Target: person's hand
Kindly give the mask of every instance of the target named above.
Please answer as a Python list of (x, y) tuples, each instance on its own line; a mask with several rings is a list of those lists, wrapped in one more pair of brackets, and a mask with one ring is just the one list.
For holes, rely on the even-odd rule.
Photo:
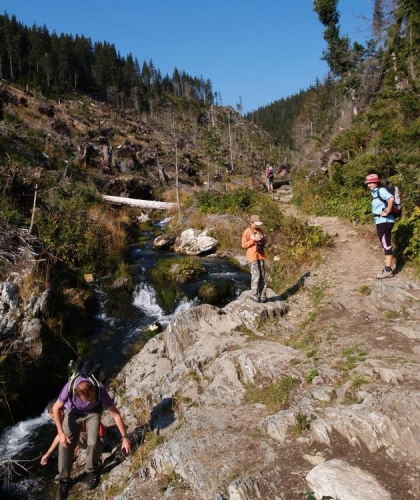
[(131, 444), (129, 439), (127, 438), (129, 437), (124, 437), (122, 440), (122, 447), (128, 455), (131, 451)]
[(40, 464), (42, 465), (46, 465), (48, 462), (49, 456), (46, 452), (46, 454), (44, 454), (41, 458)]
[(71, 442), (70, 438), (64, 433), (60, 434), (60, 445), (65, 448), (68, 448)]

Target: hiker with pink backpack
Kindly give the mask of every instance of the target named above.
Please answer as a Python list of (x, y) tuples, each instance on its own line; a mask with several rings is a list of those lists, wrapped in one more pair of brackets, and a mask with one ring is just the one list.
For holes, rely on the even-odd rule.
[(387, 188), (381, 185), (381, 180), (377, 174), (370, 174), (366, 177), (365, 182), (371, 193), (372, 197), (372, 212), (375, 218), (376, 229), (378, 237), (384, 250), (385, 258), (385, 266), (377, 276), (377, 279), (389, 278), (393, 277), (392, 264), (393, 252), (391, 240), (391, 234), (396, 218), (400, 216), (401, 212), (401, 201), (399, 192), (397, 187), (393, 186), (389, 187), (395, 192), (391, 193)]

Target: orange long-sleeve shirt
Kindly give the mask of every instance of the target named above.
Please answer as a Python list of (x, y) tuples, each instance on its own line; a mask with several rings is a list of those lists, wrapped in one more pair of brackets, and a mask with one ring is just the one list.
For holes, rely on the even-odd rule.
[(257, 252), (256, 242), (251, 239), (251, 236), (255, 233), (260, 233), (263, 237), (263, 242), (266, 243), (266, 240), (263, 233), (261, 229), (257, 228), (256, 227), (255, 231), (248, 227), (244, 232), (242, 238), (242, 248), (246, 250), (246, 255), (248, 262), (253, 262), (257, 260), (265, 260), (265, 254)]

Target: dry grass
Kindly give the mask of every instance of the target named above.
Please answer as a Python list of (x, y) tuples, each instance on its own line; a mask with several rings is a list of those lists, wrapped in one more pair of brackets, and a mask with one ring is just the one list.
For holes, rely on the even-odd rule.
[(127, 242), (126, 239), (126, 229), (131, 222), (130, 218), (125, 210), (121, 210), (116, 214), (114, 211), (111, 215), (108, 209), (104, 209), (104, 205), (94, 205), (89, 210), (89, 216), (91, 217), (99, 223), (109, 237), (111, 251), (117, 253), (125, 248)]

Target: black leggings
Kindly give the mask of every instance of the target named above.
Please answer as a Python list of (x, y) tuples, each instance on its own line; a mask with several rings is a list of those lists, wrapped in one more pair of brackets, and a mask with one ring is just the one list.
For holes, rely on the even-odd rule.
[(384, 222), (386, 223), (381, 223), (376, 225), (377, 230), (377, 234), (384, 250), (385, 255), (393, 255), (392, 247), (391, 242), (391, 234), (394, 224), (395, 223)]

